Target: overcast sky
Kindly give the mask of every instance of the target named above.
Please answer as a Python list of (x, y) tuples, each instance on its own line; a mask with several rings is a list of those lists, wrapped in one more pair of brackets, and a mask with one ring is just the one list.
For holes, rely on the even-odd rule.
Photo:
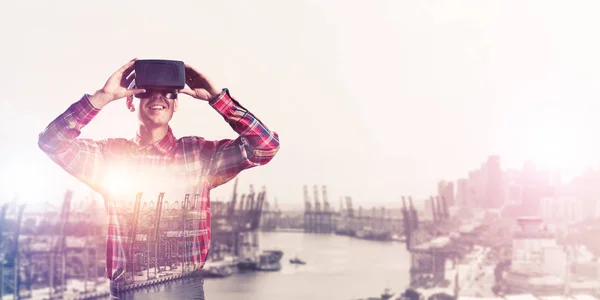
[[(501, 154), (503, 167), (520, 167), (528, 159), (573, 173), (600, 165), (600, 144), (595, 132), (600, 126), (600, 57), (598, 1), (334, 1), (312, 0), (280, 1), (172, 1), (156, 3), (149, 1), (5, 1), (0, 4), (0, 34), (2, 41), (0, 68), (0, 90), (2, 97), (0, 180), (4, 198), (19, 192), (22, 198), (39, 202), (49, 197), (59, 203), (65, 188), (70, 187), (81, 195), (87, 190), (54, 164), (37, 147), (37, 136), (47, 124), (83, 95), (100, 89), (110, 74), (133, 57), (184, 60), (209, 76), (219, 88), (228, 87), (233, 96), (281, 136), (281, 150), (269, 165), (245, 171), (238, 177), (244, 191), (249, 184), (266, 185), (270, 201), (276, 196), (280, 204), (302, 204), (302, 185), (326, 185), (336, 208), (342, 195), (352, 196), (357, 206), (397, 202), (402, 194), (420, 198), (436, 193), (437, 181), (464, 177), (490, 155)], [(209, 139), (236, 138), (236, 134), (208, 104), (185, 96), (172, 122), (175, 136), (198, 135)], [(132, 137), (136, 130), (136, 117), (126, 109), (124, 101), (109, 104), (83, 131), (82, 138)], [(231, 183), (212, 191), (213, 198), (230, 199)]]

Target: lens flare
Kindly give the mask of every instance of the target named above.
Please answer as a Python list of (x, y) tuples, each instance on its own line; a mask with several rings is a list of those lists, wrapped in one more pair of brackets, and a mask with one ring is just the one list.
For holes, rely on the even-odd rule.
[(111, 169), (107, 174), (105, 180), (105, 187), (111, 194), (116, 195), (124, 195), (127, 191), (127, 175), (124, 169)]

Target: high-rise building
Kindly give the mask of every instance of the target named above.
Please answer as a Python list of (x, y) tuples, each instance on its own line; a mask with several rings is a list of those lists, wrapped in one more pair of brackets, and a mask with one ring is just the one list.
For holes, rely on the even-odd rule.
[(540, 199), (541, 213), (541, 217), (545, 220), (549, 222), (569, 223), (570, 222), (579, 222), (583, 221), (585, 214), (584, 206), (581, 200), (573, 196), (551, 196), (549, 197), (543, 197)]
[(552, 181), (550, 172), (545, 170), (538, 170), (532, 161), (528, 161), (523, 165), (522, 176), (522, 210), (523, 214), (532, 215), (541, 215), (542, 211), (542, 206), (541, 202), (543, 197), (554, 197), (554, 189), (551, 183)]
[(503, 172), (501, 168), (499, 156), (490, 156), (486, 163), (486, 172), (487, 180), (485, 190), (486, 199), (482, 202), (482, 207), (487, 208), (500, 208), (504, 203), (505, 193), (504, 189), (503, 176)]
[(590, 169), (585, 171), (580, 175), (574, 178), (568, 186), (570, 193), (580, 199), (582, 203), (584, 213), (583, 218), (585, 219), (598, 217), (597, 211), (599, 210), (600, 189), (598, 187), (600, 184), (600, 173)]
[(446, 202), (446, 203), (448, 206), (455, 205), (455, 194), (454, 183), (452, 182), (448, 182), (444, 191), (443, 197), (444, 195)]
[(521, 197), (522, 191), (522, 184), (521, 171), (514, 169), (510, 169), (505, 171), (503, 176), (505, 193), (504, 204), (514, 205), (516, 204), (521, 205), (522, 201)]
[(536, 180), (535, 176), (537, 172), (536, 167), (530, 160), (524, 163), (522, 171), (522, 183), (523, 187), (522, 194), (522, 213), (530, 215), (538, 215), (540, 205), (539, 204), (539, 196), (538, 196)]
[(430, 221), (434, 220), (434, 216), (433, 211), (434, 210), (433, 203), (429, 200), (431, 199), (426, 199), (424, 202), (424, 208), (423, 213), (421, 219)]
[(438, 184), (438, 194), (439, 198), (444, 197), (446, 205), (449, 206), (455, 205), (454, 182), (440, 181)]
[(482, 163), (480, 168), (469, 172), (469, 176), (467, 180), (467, 194), (466, 198), (462, 193), (461, 197), (467, 206), (485, 208), (499, 208), (505, 203), (505, 183), (503, 179), (503, 172), (500, 166), (500, 156), (490, 156), (486, 162)]
[(481, 207), (481, 204), (485, 196), (485, 190), (487, 179), (485, 176), (481, 176), (484, 174), (484, 170), (480, 169), (474, 170), (469, 172), (468, 185), (467, 183), (468, 188), (467, 192), (468, 196), (466, 205), (472, 207)]
[(457, 180), (457, 185), (456, 183), (457, 189), (455, 203), (456, 205), (461, 206), (467, 206), (468, 200), (468, 180), (464, 178), (462, 178)]
[(443, 195), (445, 188), (447, 184), (447, 182), (443, 180), (442, 180), (438, 182), (437, 191), (439, 196), (441, 197)]

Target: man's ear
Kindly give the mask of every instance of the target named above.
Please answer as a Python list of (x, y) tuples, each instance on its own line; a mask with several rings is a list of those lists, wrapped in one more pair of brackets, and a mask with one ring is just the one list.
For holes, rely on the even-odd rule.
[(126, 104), (128, 109), (132, 112), (136, 111), (135, 110), (135, 108), (133, 104), (133, 96), (127, 96)]
[(175, 99), (173, 103), (173, 107), (175, 113), (176, 112), (178, 108), (178, 99)]

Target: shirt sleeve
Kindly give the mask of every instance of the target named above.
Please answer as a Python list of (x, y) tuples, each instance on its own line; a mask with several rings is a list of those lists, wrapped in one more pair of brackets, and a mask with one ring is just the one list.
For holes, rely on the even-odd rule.
[(223, 116), (225, 120), (239, 136), (237, 139), (226, 139), (215, 142), (214, 152), (209, 173), (209, 178), (212, 188), (216, 187), (225, 183), (237, 176), (242, 171), (257, 166), (264, 165), (271, 161), (280, 148), (279, 137), (277, 133), (269, 130), (263, 123), (250, 112), (231, 97), (227, 89), (223, 89), (223, 91), (220, 95), (209, 102), (212, 107)]
[(78, 138), (81, 132), (81, 129), (85, 126), (97, 115), (100, 110), (94, 107), (89, 100), (89, 95), (85, 94), (80, 100), (74, 103), (64, 112), (55, 119), (39, 134), (38, 141), (38, 146), (56, 163), (66, 171), (95, 190), (99, 191), (101, 178), (103, 178), (103, 154), (106, 147), (106, 141), (97, 141)]

